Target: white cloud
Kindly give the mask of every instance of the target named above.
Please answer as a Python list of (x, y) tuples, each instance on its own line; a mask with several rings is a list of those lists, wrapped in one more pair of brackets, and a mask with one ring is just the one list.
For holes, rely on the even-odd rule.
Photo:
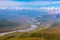
[(29, 2), (21, 2), (9, 1), (0, 1), (0, 6), (16, 6), (27, 5), (43, 5), (54, 4), (60, 4), (60, 1), (55, 2), (57, 1), (52, 2), (46, 1), (39, 2), (41, 1)]
[[(42, 8), (40, 7), (46, 5), (47, 6), (51, 4), (60, 4), (60, 1), (52, 1), (54, 2), (46, 1), (41, 1), (29, 2), (22, 2), (10, 1), (2, 1), (4, 0), (0, 1), (0, 8), (7, 7), (9, 8), (10, 6), (11, 9), (17, 7), (24, 8), (32, 8), (36, 7), (35, 8), (39, 7)], [(13, 8), (11, 8), (11, 7), (12, 7)], [(18, 9), (19, 8), (17, 8), (17, 9)]]

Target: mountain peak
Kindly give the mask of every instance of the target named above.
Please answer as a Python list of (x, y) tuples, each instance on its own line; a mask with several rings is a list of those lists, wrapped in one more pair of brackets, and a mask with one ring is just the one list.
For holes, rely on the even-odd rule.
[(44, 8), (46, 7), (42, 8), (43, 11), (48, 12), (48, 14), (52, 15), (53, 14), (60, 14), (60, 8), (50, 7)]

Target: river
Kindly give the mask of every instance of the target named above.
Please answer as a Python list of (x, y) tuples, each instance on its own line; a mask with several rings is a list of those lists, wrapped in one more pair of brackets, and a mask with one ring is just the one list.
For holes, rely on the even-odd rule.
[(0, 33), (0, 36), (4, 36), (6, 34), (17, 32), (28, 32), (36, 29), (37, 27), (37, 25), (30, 25), (31, 27), (26, 29), (18, 30), (12, 31), (10, 32)]

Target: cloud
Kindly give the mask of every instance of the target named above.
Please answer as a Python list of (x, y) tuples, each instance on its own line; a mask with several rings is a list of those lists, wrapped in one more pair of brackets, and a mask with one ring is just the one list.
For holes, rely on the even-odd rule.
[(52, 1), (54, 2), (48, 1), (41, 1), (29, 2), (22, 2), (10, 1), (6, 0), (6, 1), (1, 0), (3, 1), (0, 1), (0, 8), (3, 7), (18, 7), (22, 8), (20, 7), (25, 8), (23, 7), (28, 8), (40, 8), (46, 6), (50, 7), (47, 5), (55, 6), (51, 4), (57, 4), (55, 5), (60, 4), (60, 1)]
[[(40, 1), (28, 2), (18, 2), (10, 0), (11, 1), (5, 0), (7, 1), (1, 0), (3, 1), (0, 0), (0, 9), (14, 9), (18, 10), (23, 9), (44, 9), (42, 10), (48, 12), (48, 14), (59, 14), (60, 12), (60, 7), (60, 5), (58, 4), (60, 4), (60, 1)], [(57, 7), (57, 8), (55, 7), (59, 5), (59, 8)], [(56, 5), (56, 6), (53, 6), (55, 5)], [(51, 6), (48, 6), (49, 5)], [(47, 6), (47, 7), (46, 8), (46, 6)]]

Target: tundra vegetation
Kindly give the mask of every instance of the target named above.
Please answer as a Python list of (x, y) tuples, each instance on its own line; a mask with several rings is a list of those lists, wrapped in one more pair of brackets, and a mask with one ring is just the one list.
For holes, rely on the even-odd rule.
[[(9, 34), (3, 35), (5, 36), (0, 36), (0, 40), (60, 40), (60, 30), (59, 32), (60, 28), (60, 27), (53, 27), (51, 28), (50, 26), (50, 28), (42, 30), (37, 29), (33, 31), (29, 32), (18, 32)], [(37, 31), (36, 32), (36, 30), (37, 30)]]

